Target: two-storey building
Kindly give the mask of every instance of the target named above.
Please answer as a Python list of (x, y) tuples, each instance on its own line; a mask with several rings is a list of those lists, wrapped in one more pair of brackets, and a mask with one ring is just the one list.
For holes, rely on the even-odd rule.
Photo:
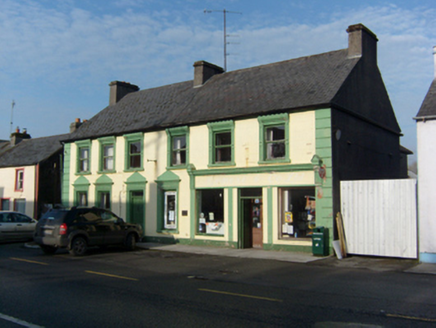
[(115, 81), (110, 84), (110, 104), (78, 129), (65, 142), (64, 150), (65, 160), (62, 191), (64, 205), (89, 205), (109, 208), (129, 221), (143, 224), (146, 241), (172, 242), (245, 248), (256, 247), (267, 249), (311, 251), (313, 227), (327, 227), (333, 239), (335, 214), (340, 210), (339, 180), (407, 177), (401, 165), (400, 130), (377, 64), (377, 37), (361, 23), (348, 27), (349, 47), (345, 49), (230, 72), (204, 61), (195, 62), (193, 80), (140, 91), (136, 85)]

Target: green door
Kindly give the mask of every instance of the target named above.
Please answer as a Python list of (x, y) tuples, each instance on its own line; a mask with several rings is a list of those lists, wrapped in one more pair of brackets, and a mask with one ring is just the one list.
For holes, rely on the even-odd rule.
[(142, 191), (131, 191), (130, 194), (130, 205), (129, 218), (129, 222), (139, 224), (142, 226), (144, 232), (144, 199), (144, 192)]

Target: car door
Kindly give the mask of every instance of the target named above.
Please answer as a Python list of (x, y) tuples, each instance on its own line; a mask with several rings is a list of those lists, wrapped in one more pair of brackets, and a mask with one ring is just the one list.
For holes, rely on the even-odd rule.
[(102, 210), (102, 221), (105, 227), (104, 244), (108, 245), (119, 244), (123, 243), (124, 239), (125, 232), (124, 231), (124, 227), (121, 223), (121, 221), (116, 215), (109, 211)]
[(13, 240), (17, 238), (16, 225), (14, 214), (15, 213), (5, 212), (4, 213), (0, 213), (0, 240), (5, 241), (9, 240)]
[(19, 213), (14, 213), (15, 220), (16, 224), (16, 237), (20, 239), (32, 239), (35, 229), (37, 221), (23, 214)]
[(78, 211), (76, 220), (75, 221), (77, 225), (77, 229), (83, 231), (88, 237), (89, 245), (101, 245), (103, 242), (105, 232), (105, 228), (103, 224), (102, 225), (101, 211), (97, 209), (82, 209)]

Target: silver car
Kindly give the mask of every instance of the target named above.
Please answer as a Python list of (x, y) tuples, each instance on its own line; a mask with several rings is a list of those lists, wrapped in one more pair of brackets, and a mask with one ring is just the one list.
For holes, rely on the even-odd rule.
[(31, 218), (24, 214), (18, 212), (10, 211), (0, 211), (0, 241), (32, 240), (37, 221)]

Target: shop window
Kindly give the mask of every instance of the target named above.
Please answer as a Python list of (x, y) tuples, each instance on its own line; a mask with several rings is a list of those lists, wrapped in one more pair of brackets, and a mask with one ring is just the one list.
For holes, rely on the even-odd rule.
[(113, 137), (109, 137), (107, 138), (103, 138), (99, 139), (100, 145), (100, 172), (114, 172), (115, 170), (115, 138)]
[(233, 121), (226, 121), (222, 122), (208, 123), (209, 133), (209, 166), (234, 165), (234, 125)]
[(168, 162), (170, 167), (186, 167), (188, 160), (189, 146), (189, 142), (188, 127), (181, 127), (179, 128), (167, 129), (168, 143), (168, 150), (169, 148), (168, 157)]
[(133, 171), (138, 170), (143, 168), (143, 150), (142, 152), (143, 146), (143, 133), (136, 133), (134, 134), (124, 135), (126, 141), (125, 146), (125, 169), (128, 171)]
[(217, 235), (224, 235), (225, 230), (224, 213), (224, 193), (223, 189), (205, 189), (203, 190), (197, 190), (198, 220), (198, 232), (203, 233)]
[(289, 162), (289, 152), (288, 148), (289, 142), (289, 118), (288, 114), (278, 114), (276, 115), (263, 116), (258, 118), (259, 124), (259, 137), (260, 135), (259, 145), (260, 163), (281, 162)]
[(15, 191), (23, 191), (24, 183), (24, 169), (18, 169), (16, 170), (15, 187)]
[(91, 143), (88, 139), (84, 141), (80, 141), (76, 142), (77, 150), (77, 167), (76, 172), (80, 174), (83, 174), (90, 173), (90, 163)]
[(168, 191), (164, 193), (164, 226), (163, 228), (167, 230), (173, 230), (177, 228), (177, 192), (173, 191)]
[(316, 227), (316, 214), (315, 210), (316, 206), (316, 202), (314, 196), (315, 192), (314, 188), (280, 188), (280, 233), (279, 237), (283, 239), (294, 238), (301, 238), (310, 237), (312, 234), (312, 229)]

